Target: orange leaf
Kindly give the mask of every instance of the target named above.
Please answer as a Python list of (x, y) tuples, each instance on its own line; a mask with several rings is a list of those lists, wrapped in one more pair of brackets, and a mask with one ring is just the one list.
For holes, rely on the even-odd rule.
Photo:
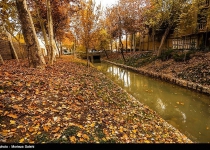
[(50, 127), (46, 125), (43, 126), (44, 131), (48, 132), (48, 131)]
[(10, 130), (13, 132), (17, 131), (16, 130), (15, 128)]
[(28, 132), (33, 132), (34, 130), (33, 126), (32, 128), (31, 126), (28, 130), (30, 131)]
[(30, 81), (29, 83), (28, 81), (26, 84), (27, 87), (30, 87), (31, 85)]
[(69, 136), (69, 140), (73, 143), (77, 142), (76, 141), (76, 140), (75, 136), (71, 136), (70, 138)]
[(17, 117), (17, 115), (13, 114), (9, 114), (6, 116), (16, 119)]
[(57, 131), (61, 128), (59, 127), (56, 128), (56, 129), (51, 132), (54, 133), (59, 132)]

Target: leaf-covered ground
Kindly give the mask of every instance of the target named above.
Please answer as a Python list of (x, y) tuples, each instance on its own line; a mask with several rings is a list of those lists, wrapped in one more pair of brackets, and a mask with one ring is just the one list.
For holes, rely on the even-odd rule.
[(0, 143), (193, 143), (189, 139), (162, 119), (154, 112), (129, 95), (118, 86), (105, 77), (105, 75), (101, 73), (94, 68), (87, 69), (86, 65), (79, 60), (74, 59), (70, 56), (63, 56), (52, 66), (48, 66), (43, 70), (32, 69), (27, 67), (27, 62), (21, 60), (20, 64), (13, 60), (5, 61), (5, 64), (0, 66)]

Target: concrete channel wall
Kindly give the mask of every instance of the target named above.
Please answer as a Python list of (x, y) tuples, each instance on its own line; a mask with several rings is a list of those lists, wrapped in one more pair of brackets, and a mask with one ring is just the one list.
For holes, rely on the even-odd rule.
[(102, 61), (110, 63), (123, 68), (131, 70), (144, 75), (155, 78), (175, 84), (188, 89), (192, 90), (208, 95), (210, 95), (210, 88), (197, 83), (192, 82), (184, 80), (179, 79), (169, 75), (155, 72), (153, 72), (143, 69), (136, 68), (134, 67), (128, 66), (121, 64), (120, 64), (106, 60), (102, 60)]

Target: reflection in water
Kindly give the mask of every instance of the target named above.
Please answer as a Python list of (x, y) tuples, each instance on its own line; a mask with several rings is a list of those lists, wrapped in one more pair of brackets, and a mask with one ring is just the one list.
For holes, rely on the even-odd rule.
[(186, 121), (186, 114), (183, 112), (179, 110), (179, 108), (174, 109), (179, 112), (182, 116), (184, 124)]
[(158, 103), (157, 108), (158, 109), (159, 107), (159, 111), (165, 112), (166, 106), (159, 97), (157, 100), (157, 105)]
[(152, 109), (156, 111), (160, 116), (187, 136), (194, 142), (210, 143), (210, 102), (209, 97), (171, 84), (154, 79), (140, 75), (131, 71), (109, 64), (105, 63), (99, 64), (94, 64), (102, 69), (99, 69), (115, 82), (129, 93), (131, 94), (142, 103), (148, 106)]
[(114, 76), (118, 77), (118, 81), (119, 80), (123, 82), (125, 87), (129, 87), (130, 85), (130, 73), (127, 71), (115, 66), (113, 66), (108, 68), (107, 67), (107, 72), (112, 74)]

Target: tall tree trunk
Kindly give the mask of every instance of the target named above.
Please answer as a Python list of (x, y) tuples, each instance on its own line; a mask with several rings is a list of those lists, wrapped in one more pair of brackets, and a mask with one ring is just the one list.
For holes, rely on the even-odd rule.
[[(44, 40), (45, 44), (46, 52), (47, 50), (47, 55), (50, 56), (48, 55), (49, 53), (49, 44), (47, 35), (43, 20), (40, 15), (40, 10), (38, 6), (36, 4), (37, 9), (37, 13), (39, 20), (39, 21), (41, 28)], [(48, 62), (50, 59), (48, 56)]]
[(131, 36), (130, 45), (130, 52), (132, 52), (133, 46), (133, 34), (129, 35)]
[(136, 32), (134, 35), (134, 48), (136, 52), (136, 43), (137, 45), (136, 38)]
[(152, 36), (153, 38), (152, 37), (153, 41), (153, 50), (155, 53), (155, 29), (153, 27), (152, 32)]
[(55, 51), (55, 47), (53, 39), (54, 38), (53, 31), (53, 24), (52, 20), (51, 9), (50, 0), (47, 0), (47, 10), (48, 26), (49, 42), (49, 49), (50, 53), (49, 56), (50, 54), (49, 58), (50, 58), (49, 62), (52, 66), (55, 60), (55, 54), (56, 56)]
[(4, 62), (4, 61), (0, 53), (0, 64), (2, 64), (3, 66)]
[(128, 51), (128, 40), (127, 42), (128, 38), (128, 33), (126, 31), (126, 54)]
[(139, 31), (139, 51), (141, 51), (141, 33)]
[(113, 50), (113, 42), (111, 38), (110, 43), (110, 47), (112, 53)]
[(160, 56), (162, 51), (162, 47), (169, 32), (171, 28), (171, 26), (168, 26), (163, 35), (161, 40), (160, 47), (159, 45), (157, 56)]
[(147, 37), (148, 35), (147, 42), (147, 52), (149, 49), (149, 45), (150, 37), (148, 32), (148, 34)]
[(39, 44), (38, 39), (36, 35), (36, 34), (32, 18), (29, 11), (28, 12), (27, 7), (26, 0), (16, 0), (16, 4), (19, 17), (19, 21), (20, 20), (23, 33), (24, 39), (26, 43), (28, 49), (29, 55), (29, 66), (32, 67), (36, 68), (41, 67), (41, 68), (44, 67), (45, 63), (45, 60), (43, 56), (42, 51)]
[[(123, 44), (121, 38), (121, 36), (119, 36), (119, 45), (120, 51), (122, 55), (124, 62), (126, 62), (126, 60), (124, 56), (123, 49)], [(120, 47), (120, 45), (121, 45), (121, 46)]]

